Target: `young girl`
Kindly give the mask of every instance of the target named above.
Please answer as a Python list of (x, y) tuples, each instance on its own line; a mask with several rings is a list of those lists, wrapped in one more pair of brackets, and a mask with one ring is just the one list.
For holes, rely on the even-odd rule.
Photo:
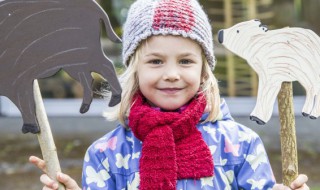
[[(262, 142), (258, 135), (248, 128), (235, 122), (232, 118), (225, 102), (220, 100), (217, 81), (212, 73), (215, 65), (211, 27), (207, 17), (197, 0), (138, 0), (130, 7), (127, 20), (124, 26), (123, 43), (123, 58), (127, 68), (122, 77), (123, 87), (122, 101), (119, 106), (117, 118), (122, 122), (116, 129), (94, 142), (87, 151), (84, 159), (82, 187), (87, 190), (100, 189), (138, 189), (143, 190), (158, 189), (166, 190), (183, 189), (187, 190), (214, 189), (309, 189), (306, 183), (307, 179), (306, 175), (301, 175), (292, 183), (290, 188), (276, 183)], [(80, 189), (75, 181), (66, 174), (59, 173), (56, 178), (69, 189)], [(41, 182), (45, 185), (44, 189), (55, 189), (59, 186), (45, 174), (41, 176)], [(44, 171), (45, 165), (43, 160), (32, 156), (29, 160)]]

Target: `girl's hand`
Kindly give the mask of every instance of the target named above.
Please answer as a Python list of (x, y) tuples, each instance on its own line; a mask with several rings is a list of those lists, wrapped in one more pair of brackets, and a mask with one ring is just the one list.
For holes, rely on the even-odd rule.
[(306, 184), (307, 180), (308, 182), (308, 177), (306, 175), (302, 174), (301, 174), (291, 183), (290, 187), (285, 186), (282, 184), (278, 184), (274, 185), (273, 190), (309, 190), (309, 188)]
[[(69, 176), (65, 174), (58, 172), (57, 175), (57, 180), (65, 186), (66, 190), (81, 190), (81, 188), (77, 185), (76, 181)], [(53, 190), (58, 189), (59, 186), (57, 182), (53, 181), (47, 174), (43, 174), (42, 176), (41, 174), (40, 180), (44, 185), (43, 190)], [(33, 164), (46, 173), (46, 166), (44, 160), (34, 156), (30, 156), (29, 161), (29, 162)]]

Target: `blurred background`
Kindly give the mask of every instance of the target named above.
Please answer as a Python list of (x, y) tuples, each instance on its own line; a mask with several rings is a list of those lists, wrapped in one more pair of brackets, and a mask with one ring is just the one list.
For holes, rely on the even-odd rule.
[[(320, 35), (319, 15), (320, 5), (320, 0), (204, 0), (200, 0), (210, 19), (213, 28), (215, 49), (215, 54), (217, 58), (217, 65), (214, 73), (218, 79), (222, 96), (227, 102), (236, 121), (249, 127), (258, 133), (264, 141), (277, 181), (281, 183), (281, 158), (279, 133), (280, 127), (276, 102), (271, 120), (264, 126), (259, 126), (249, 120), (249, 115), (255, 104), (255, 97), (257, 93), (258, 81), (257, 75), (251, 70), (246, 61), (232, 54), (219, 45), (216, 37), (217, 31), (243, 21), (255, 18), (259, 19), (271, 29), (293, 26), (308, 28)], [(78, 113), (81, 105), (82, 91), (81, 85), (75, 81), (63, 71), (59, 71), (55, 76), (39, 80), (40, 87), (55, 140), (62, 170), (75, 178), (81, 184), (81, 173), (83, 156), (89, 144), (115, 127), (116, 122), (107, 122), (103, 116), (103, 112), (108, 111), (107, 101), (103, 99), (99, 92), (105, 83), (99, 75), (93, 73), (95, 80), (94, 84), (95, 98), (88, 113), (82, 115)], [(28, 163), (29, 154), (41, 156), (39, 144), (35, 135), (21, 133), (22, 120), (16, 107), (5, 97), (0, 97), (0, 189), (40, 189), (41, 185), (39, 181), (40, 172)], [(305, 92), (299, 83), (293, 82), (296, 120), (299, 165), (299, 172), (309, 174), (311, 189), (320, 189), (320, 147), (319, 128), (320, 120), (312, 120), (302, 117), (301, 113)], [(113, 27), (118, 35), (122, 36), (122, 25), (124, 21), (129, 7), (133, 0), (98, 0), (100, 4), (108, 14)], [(102, 46), (107, 56), (113, 60), (117, 73), (121, 74), (124, 68), (121, 62), (121, 45), (112, 43), (102, 30)]]

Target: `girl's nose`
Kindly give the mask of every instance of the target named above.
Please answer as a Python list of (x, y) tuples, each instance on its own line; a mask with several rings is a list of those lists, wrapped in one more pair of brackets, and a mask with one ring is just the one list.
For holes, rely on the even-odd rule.
[(164, 70), (163, 77), (164, 80), (171, 81), (175, 81), (180, 79), (180, 74), (178, 64), (174, 63), (170, 63), (168, 64), (167, 64)]

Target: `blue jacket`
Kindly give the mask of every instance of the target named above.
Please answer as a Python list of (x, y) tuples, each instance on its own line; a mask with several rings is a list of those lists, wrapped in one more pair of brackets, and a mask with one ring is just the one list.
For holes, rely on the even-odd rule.
[[(177, 180), (177, 190), (197, 190), (201, 189), (208, 190), (213, 190), (262, 189), (264, 190), (271, 189), (275, 183), (274, 177), (267, 155), (260, 137), (250, 129), (234, 121), (225, 102), (222, 102), (221, 107), (223, 118), (215, 122), (198, 123), (197, 128), (202, 134), (203, 138), (208, 145), (213, 157), (214, 163), (214, 171), (215, 175), (212, 177), (202, 178), (199, 180), (189, 179)], [(118, 127), (93, 143), (88, 149), (84, 159), (82, 179), (83, 189), (88, 190), (104, 189), (109, 190), (134, 190), (139, 189), (139, 161), (141, 154), (141, 148), (142, 142), (135, 137), (130, 129), (126, 129), (120, 125)], [(203, 114), (201, 120), (204, 121), (209, 114)]]

